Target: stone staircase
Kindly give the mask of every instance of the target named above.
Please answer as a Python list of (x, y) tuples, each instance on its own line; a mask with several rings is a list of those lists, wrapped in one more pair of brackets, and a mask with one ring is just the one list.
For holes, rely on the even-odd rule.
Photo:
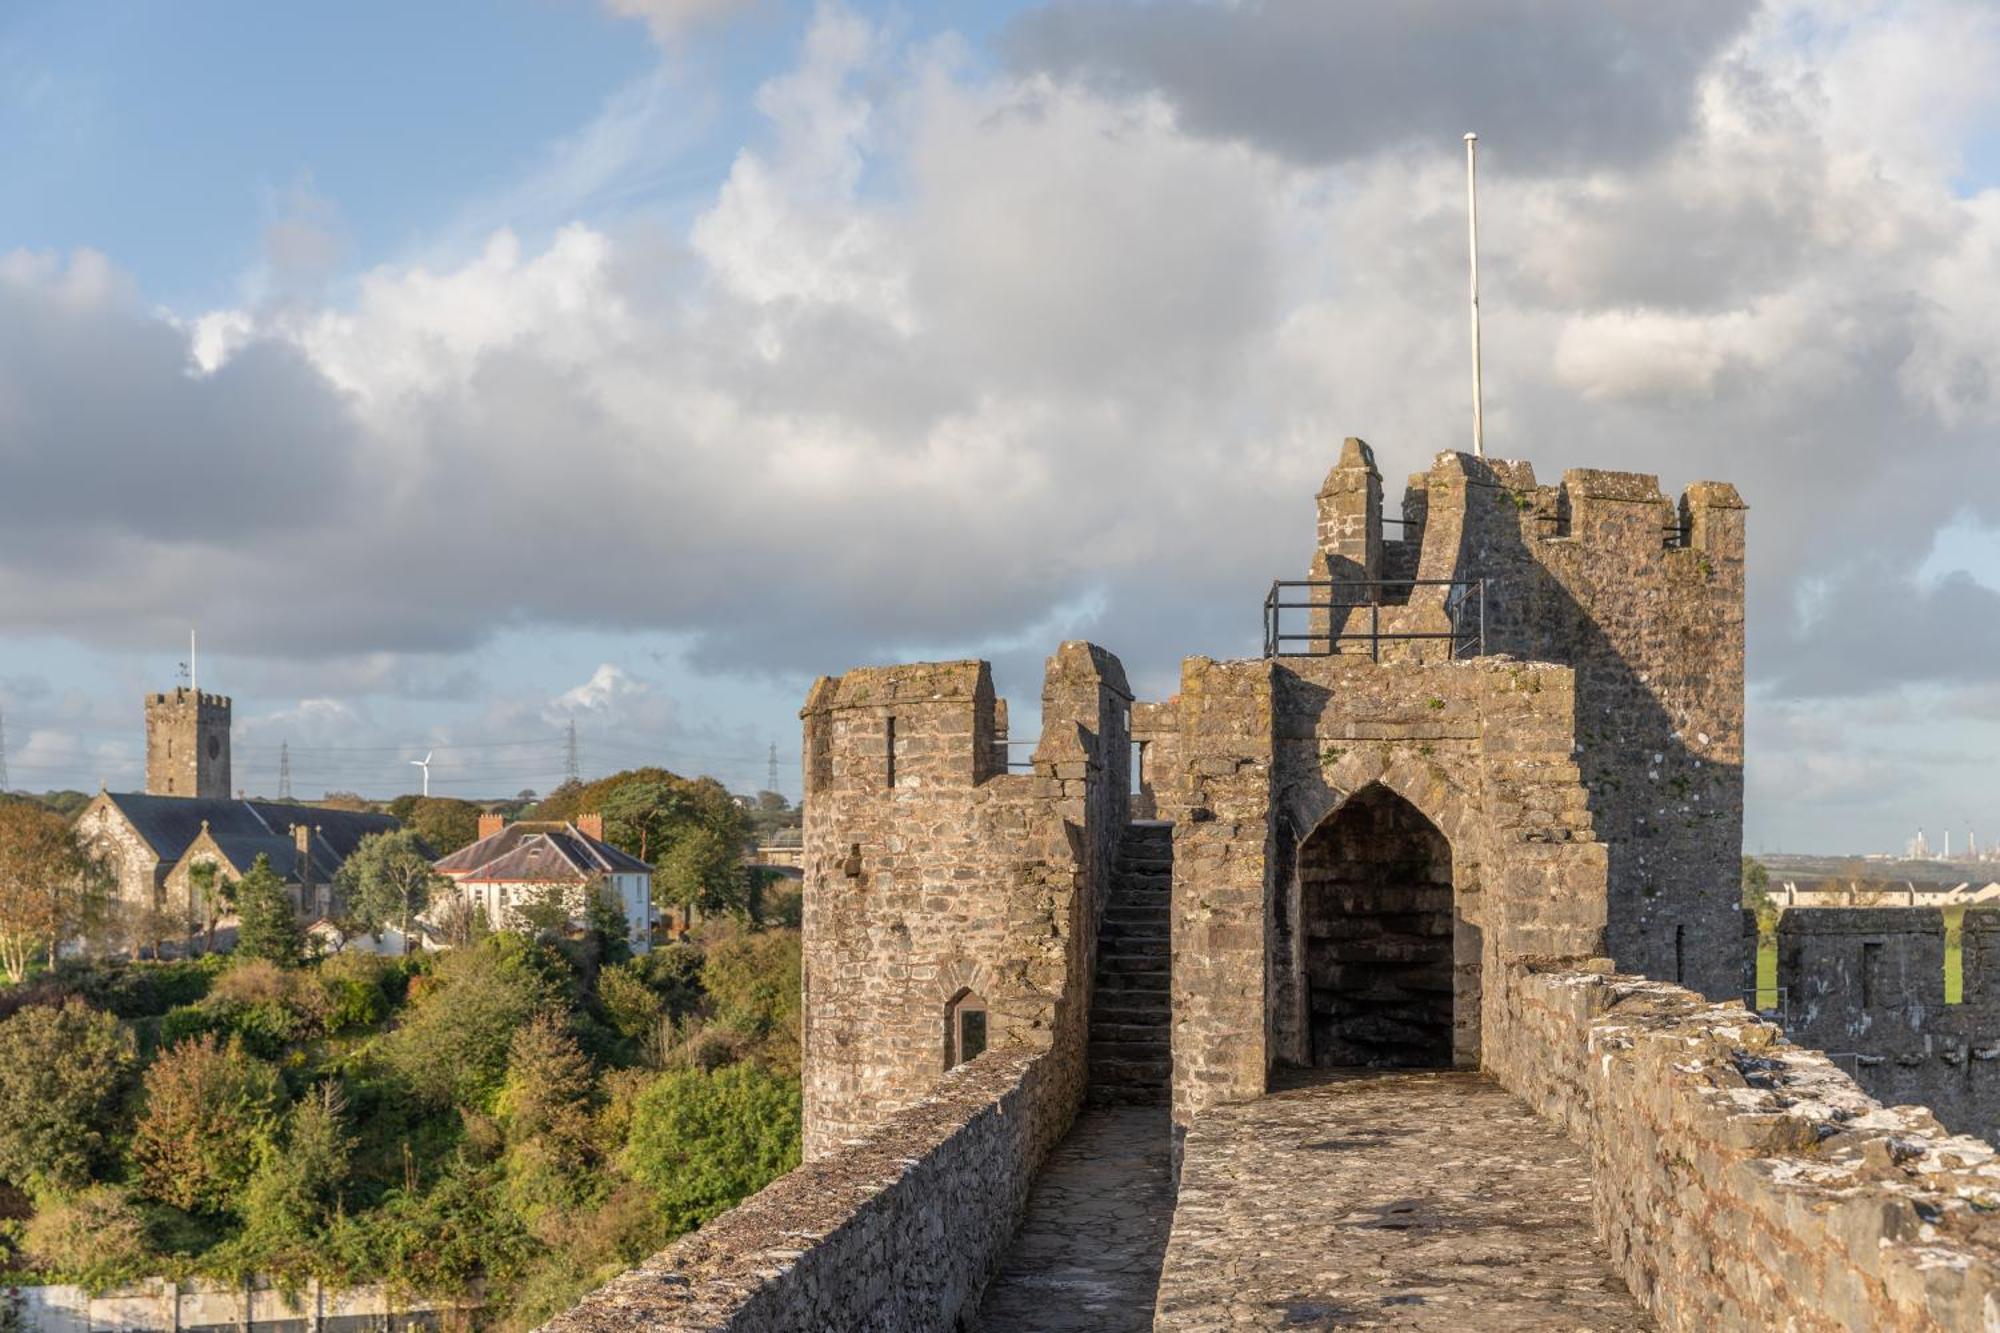
[(1092, 1105), (1152, 1105), (1166, 1102), (1170, 1085), (1170, 907), (1173, 825), (1162, 821), (1134, 821), (1125, 827), (1099, 933), (1089, 1037), (1089, 1100)]

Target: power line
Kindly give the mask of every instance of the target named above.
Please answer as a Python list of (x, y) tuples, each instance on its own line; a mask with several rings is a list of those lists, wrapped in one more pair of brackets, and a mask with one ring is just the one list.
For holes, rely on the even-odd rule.
[(291, 801), (292, 795), (290, 760), (288, 742), (281, 742), (278, 787), (278, 801)]
[(575, 783), (580, 781), (580, 767), (577, 730), (575, 721), (572, 717), (568, 722), (565, 752), (565, 782)]
[(769, 748), (767, 778), (767, 784), (765, 790), (774, 792), (778, 791), (778, 753), (777, 746), (774, 741)]

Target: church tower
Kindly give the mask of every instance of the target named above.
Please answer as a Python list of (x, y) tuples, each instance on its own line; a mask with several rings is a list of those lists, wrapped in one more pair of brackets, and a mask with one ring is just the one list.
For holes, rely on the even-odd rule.
[(231, 702), (228, 697), (178, 686), (173, 692), (147, 695), (146, 706), (147, 767), (145, 791), (149, 795), (228, 799), (232, 793), (230, 744)]

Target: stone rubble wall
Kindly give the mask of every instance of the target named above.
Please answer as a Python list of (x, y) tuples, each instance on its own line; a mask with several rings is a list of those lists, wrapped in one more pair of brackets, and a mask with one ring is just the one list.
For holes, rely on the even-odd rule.
[(1098, 647), (1066, 642), (1049, 660), (1043, 699), (1043, 729), (1030, 773), (1004, 773), (996, 746), (1000, 716), (986, 663), (971, 661), (859, 669), (816, 683), (805, 707), (803, 1150), (814, 1159), (927, 1096), (946, 1068), (950, 1008), (968, 994), (988, 1006), (988, 1047), (1056, 1048), (1080, 1099), (1096, 927), (1129, 796), (1128, 690), (1116, 659)]
[[(1736, 918), (1742, 810), (1745, 542), (1746, 507), (1732, 486), (1697, 482), (1675, 503), (1651, 475), (1575, 468), (1557, 485), (1540, 485), (1527, 462), (1447, 452), (1409, 479), (1402, 512), (1422, 525), (1400, 530), (1421, 540), (1414, 573), (1423, 580), (1484, 580), (1483, 599), (1469, 590), (1430, 585), (1409, 590), (1406, 604), (1348, 613), (1346, 633), (1455, 630), (1468, 637), (1484, 626), (1484, 652), (1567, 665), (1576, 671), (1578, 757), (1600, 840), (1610, 849), (1607, 951), (1627, 970), (1676, 980), (1717, 997), (1737, 989)], [(1312, 574), (1351, 577), (1386, 564), (1380, 529), (1381, 488), (1367, 447), (1349, 440), (1321, 491)], [(1470, 651), (1469, 638), (1381, 643), (1382, 660), (1434, 661)], [(1366, 637), (1340, 641), (1342, 652), (1371, 653)], [(1321, 632), (1326, 618), (1315, 612), (1312, 633)]]
[(1777, 937), (1781, 1016), (1794, 1042), (1830, 1053), (1871, 1094), (1887, 1102), (1924, 1104), (1952, 1129), (2000, 1143), (2000, 908), (1967, 907), (1962, 925), (1963, 1003), (1946, 1004), (1944, 986), (1945, 922), (1938, 907), (1873, 908), (1788, 908), (1779, 915)]
[(747, 1200), (601, 1288), (544, 1327), (547, 1333), (826, 1333), (953, 1333), (972, 1310), (1018, 1226), (1032, 1181), (1049, 1150), (1065, 1133), (1074, 1110), (1072, 1079), (1054, 1055), (1019, 1047), (994, 1051), (943, 1076), (929, 1096), (895, 1114), (873, 1131), (797, 1168)]
[(1488, 1070), (1505, 1086), (1564, 1129), (1590, 1153), (1596, 1223), (1614, 1265), (1665, 1331), (1790, 1329), (1796, 1332), (2000, 1328), (2000, 1161), (1991, 1145), (1947, 1132), (1924, 1107), (1883, 1107), (1818, 1052), (1790, 1045), (1776, 1026), (1668, 983), (1612, 974), (1609, 959), (1518, 964), (1488, 985)]
[(1455, 914), (1455, 1058), (1467, 1067), (1480, 1063), (1479, 986), (1502, 962), (1533, 954), (1595, 955), (1604, 947), (1606, 849), (1594, 839), (1589, 799), (1573, 762), (1575, 695), (1569, 668), (1501, 659), (1422, 663), (1331, 657), (1223, 662), (1194, 657), (1185, 661), (1172, 735), (1177, 771), (1160, 774), (1159, 815), (1174, 822), (1173, 1067), (1175, 1122), (1185, 1128), (1205, 1107), (1261, 1096), (1274, 1063), (1310, 1063), (1297, 856), (1302, 843), (1355, 793), (1378, 783), (1408, 801), (1450, 841)]

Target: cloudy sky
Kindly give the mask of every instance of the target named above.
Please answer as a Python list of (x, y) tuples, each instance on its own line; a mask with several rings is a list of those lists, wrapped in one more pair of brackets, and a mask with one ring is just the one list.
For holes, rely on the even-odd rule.
[(1315, 485), (1346, 433), (1367, 437), (1394, 479), (1465, 438), (1461, 132), (1481, 132), (1489, 447), (1554, 478), (1573, 465), (1734, 480), (1752, 506), (1750, 847), (1872, 850), (1946, 823), (2000, 837), (2000, 459), (2000, 10), (1988, 3), (1545, 0), (1334, 5), (1317, 0), (883, 4), (752, 0), (532, 0), (280, 4), (15, 2), (0, 17), (0, 699), (16, 787), (139, 782), (139, 695), (173, 684), (191, 623), (202, 630), (201, 684), (235, 696), (238, 784), (270, 792), (286, 743), (296, 790), (403, 791), (432, 747), (436, 789), (469, 796), (551, 785), (573, 720), (589, 772), (652, 759), (760, 787), (772, 743), (796, 794), (796, 709), (812, 674), (915, 656), (983, 654), (1024, 709), (1055, 641), (1089, 636), (1123, 655), (1143, 694), (1171, 693), (1180, 654), (1254, 652), (1262, 586), (1301, 567)]

